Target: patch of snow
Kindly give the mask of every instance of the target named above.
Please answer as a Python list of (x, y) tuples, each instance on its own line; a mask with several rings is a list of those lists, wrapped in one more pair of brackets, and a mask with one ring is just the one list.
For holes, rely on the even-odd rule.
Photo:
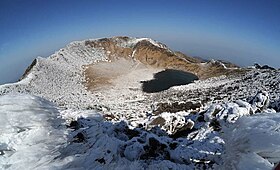
[(168, 49), (167, 46), (161, 43), (149, 38), (135, 38), (129, 37), (127, 41), (121, 40), (123, 39), (115, 38), (115, 40), (119, 46), (127, 48), (132, 48), (138, 43), (142, 41), (147, 41), (151, 43), (155, 46), (160, 47), (158, 48)]

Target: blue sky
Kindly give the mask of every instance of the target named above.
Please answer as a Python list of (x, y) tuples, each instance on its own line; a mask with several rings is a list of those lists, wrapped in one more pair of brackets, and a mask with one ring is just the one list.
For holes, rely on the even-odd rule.
[(125, 35), (137, 37), (150, 37), (166, 44), (174, 50), (178, 50), (190, 55), (201, 56), (201, 57), (223, 59), (231, 61), (242, 66), (250, 65), (256, 62), (263, 64), (268, 64), (275, 67), (280, 67), (280, 54), (279, 50), (280, 40), (280, 1), (268, 0), (237, 1), (227, 0), (171, 0), (152, 1), (148, 0), (135, 1), (97, 0), (0, 0), (0, 84), (15, 81), (21, 76), (25, 69), (32, 61), (35, 57), (40, 56), (46, 57), (74, 40), (81, 40), (91, 38), (108, 37), (121, 35)]

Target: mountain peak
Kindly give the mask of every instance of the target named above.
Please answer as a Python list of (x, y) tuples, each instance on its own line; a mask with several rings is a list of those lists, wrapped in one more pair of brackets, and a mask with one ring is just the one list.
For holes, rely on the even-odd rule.
[[(224, 170), (233, 167), (243, 167), (244, 163), (249, 161), (251, 165), (259, 164), (271, 169), (279, 160), (279, 155), (269, 151), (279, 149), (280, 134), (277, 130), (279, 117), (280, 105), (279, 70), (260, 69), (256, 68), (246, 69), (233, 66), (223, 61), (214, 60), (206, 61), (191, 57), (179, 52), (174, 52), (163, 44), (147, 38), (115, 37), (73, 42), (46, 58), (37, 57), (26, 71), (22, 80), (15, 83), (0, 86), (0, 106), (4, 111), (2, 128), (4, 133), (0, 137), (4, 144), (0, 152), (5, 162), (12, 163), (3, 166), (15, 169), (20, 164), (25, 163), (26, 159), (21, 159), (15, 163), (9, 160), (17, 160), (17, 155), (23, 155), (30, 154), (28, 160), (47, 160), (43, 166), (41, 161), (38, 165), (41, 169), (65, 169), (83, 167), (90, 169), (126, 168), (131, 165), (151, 169), (163, 169), (167, 167), (175, 169), (212, 169), (217, 166)], [(49, 136), (49, 130), (56, 132), (49, 141), (41, 140), (40, 136)], [(59, 134), (59, 142), (52, 139)], [(249, 148), (245, 153), (241, 150), (245, 148)], [(260, 155), (252, 160), (252, 155)], [(40, 146), (49, 146), (42, 150)], [(269, 139), (269, 143), (261, 139)], [(17, 143), (9, 142), (16, 139)], [(31, 149), (36, 147), (36, 153)]]

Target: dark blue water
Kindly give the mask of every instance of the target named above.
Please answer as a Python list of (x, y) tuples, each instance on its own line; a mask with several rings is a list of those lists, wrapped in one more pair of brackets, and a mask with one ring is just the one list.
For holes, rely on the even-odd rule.
[(152, 93), (154, 93), (166, 90), (173, 86), (184, 85), (191, 83), (195, 80), (198, 80), (198, 77), (195, 75), (191, 73), (178, 70), (168, 69), (165, 70), (154, 74), (154, 79), (147, 81), (142, 81), (142, 88), (143, 92)]

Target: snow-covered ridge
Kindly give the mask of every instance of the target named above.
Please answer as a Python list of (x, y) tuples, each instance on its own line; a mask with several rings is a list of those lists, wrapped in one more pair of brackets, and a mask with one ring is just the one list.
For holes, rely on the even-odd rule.
[[(29, 93), (43, 97), (55, 102), (60, 105), (64, 105), (67, 107), (76, 106), (78, 105), (74, 103), (88, 103), (89, 99), (88, 93), (82, 84), (85, 82), (83, 74), (84, 65), (88, 65), (100, 61), (107, 61), (108, 57), (105, 51), (101, 48), (94, 48), (86, 46), (85, 43), (87, 40), (82, 41), (76, 41), (72, 42), (65, 47), (56, 52), (47, 58), (38, 57), (36, 64), (32, 68), (29, 73), (24, 79), (19, 82), (0, 86), (0, 95), (1, 95), (16, 91), (16, 92)], [(145, 38), (128, 38), (128, 41), (125, 42), (115, 37), (114, 40), (119, 42), (118, 44), (122, 46), (132, 46), (142, 41), (148, 41), (157, 46), (161, 48), (166, 48), (166, 46), (162, 44), (151, 39)], [(97, 41), (100, 39), (95, 39), (91, 41)], [(89, 106), (82, 106), (85, 107), (91, 107)], [(79, 97), (74, 96), (78, 95)]]
[(124, 41), (124, 40), (117, 37), (112, 38), (116, 41), (119, 46), (128, 48), (132, 48), (138, 43), (142, 41), (147, 41), (154, 45), (155, 46), (159, 47), (160, 48), (167, 49), (169, 48), (165, 45), (161, 43), (150, 38), (135, 38), (129, 37), (128, 40)]
[[(132, 83), (127, 83), (127, 88), (116, 89), (112, 87), (105, 91), (99, 91), (89, 92), (84, 85), (85, 80), (83, 73), (86, 65), (101, 61), (108, 61), (107, 51), (101, 48), (95, 48), (85, 45), (85, 41), (77, 41), (71, 43), (48, 58), (37, 57), (37, 62), (26, 77), (19, 82), (0, 86), (0, 111), (4, 118), (1, 129), (4, 135), (0, 134), (2, 152), (9, 152), (13, 145), (6, 141), (12, 139), (19, 140), (22, 134), (31, 132), (35, 129), (54, 132), (58, 137), (59, 141), (46, 140), (48, 145), (39, 142), (40, 146), (49, 146), (50, 150), (40, 150), (42, 160), (46, 159), (52, 163), (39, 165), (37, 169), (47, 166), (54, 166), (49, 169), (66, 169), (78, 167), (82, 169), (106, 169), (110, 168), (147, 169), (199, 169), (223, 167), (237, 167), (237, 169), (246, 169), (245, 164), (249, 162), (250, 167), (258, 167), (271, 169), (279, 161), (279, 129), (278, 120), (280, 109), (280, 70), (263, 70), (253, 69), (242, 76), (225, 77), (216, 77), (205, 80), (200, 80), (188, 85), (174, 87), (160, 93), (150, 94), (143, 93), (140, 88)], [(166, 47), (149, 39), (130, 38), (126, 40), (115, 38), (119, 46), (131, 47), (142, 41), (148, 41), (160, 48)], [(2, 157), (0, 152), (1, 165), (7, 169), (14, 162), (12, 158)], [(260, 137), (270, 139), (262, 149), (255, 135), (260, 132), (264, 135)], [(57, 107), (38, 97), (21, 95), (5, 96), (14, 93), (29, 94), (39, 96), (54, 102)], [(32, 122), (17, 120), (17, 112), (22, 112), (27, 117), (31, 117)], [(68, 131), (63, 127), (52, 126), (52, 122), (57, 123), (56, 119), (61, 120), (64, 127), (64, 120), (68, 125)], [(160, 113), (156, 113), (158, 106), (163, 103), (170, 103), (171, 109), (163, 108)], [(172, 111), (172, 106), (178, 106), (178, 102), (182, 106), (186, 105), (182, 111)], [(8, 119), (12, 121), (20, 121), (19, 127), (14, 127), (15, 122), (6, 125)], [(199, 105), (196, 109), (187, 109), (190, 103)], [(20, 143), (25, 146), (33, 142), (29, 136), (26, 143)], [(25, 123), (33, 127), (31, 130), (26, 127)], [(23, 126), (26, 131), (18, 133)], [(27, 150), (19, 151), (18, 154), (28, 152)], [(30, 157), (34, 160), (34, 153), (30, 153)], [(56, 145), (63, 148), (57, 148), (51, 149)], [(249, 149), (244, 154), (244, 147)], [(236, 150), (231, 147), (237, 145)], [(43, 124), (38, 121), (43, 119)], [(49, 152), (54, 151), (54, 156)], [(61, 134), (67, 134), (67, 138)], [(272, 136), (276, 136), (274, 142)], [(25, 164), (18, 162), (20, 166)], [(246, 127), (248, 121), (250, 126)], [(239, 159), (237, 155), (242, 155)], [(248, 159), (253, 156), (253, 160)], [(275, 152), (271, 152), (274, 148)]]

